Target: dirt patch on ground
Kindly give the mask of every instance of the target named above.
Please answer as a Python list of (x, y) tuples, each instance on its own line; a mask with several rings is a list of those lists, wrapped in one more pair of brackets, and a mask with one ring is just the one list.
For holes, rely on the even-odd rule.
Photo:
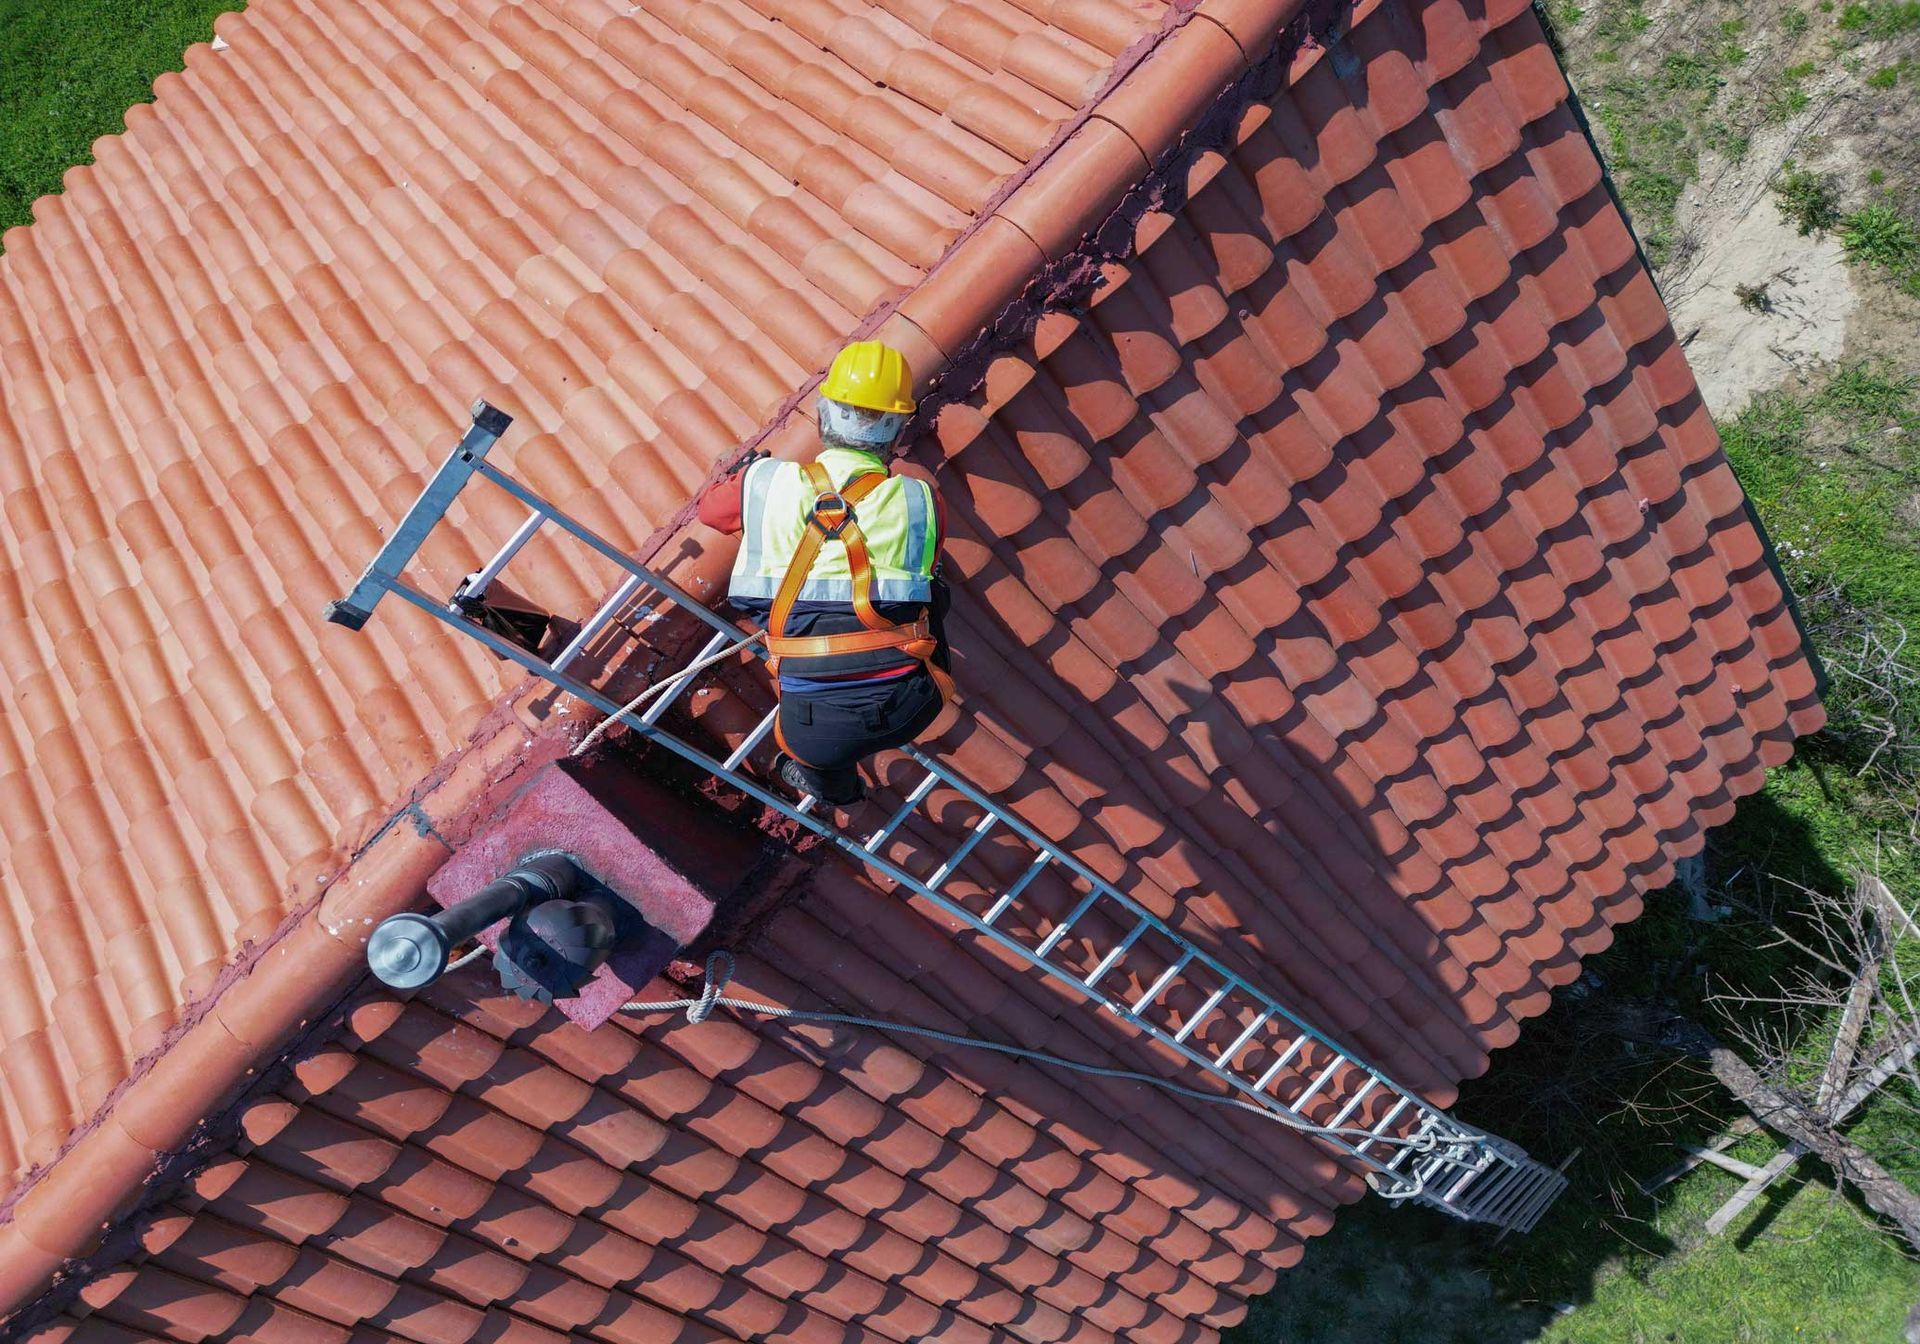
[(1771, 185), (1790, 160), (1824, 172), (1851, 166), (1851, 148), (1821, 131), (1837, 115), (1838, 101), (1823, 99), (1787, 125), (1769, 128), (1753, 140), (1744, 158), (1730, 163), (1711, 151), (1701, 159), (1701, 181), (1681, 195), (1676, 225), (1687, 244), (1662, 276), (1663, 292), (1710, 411), (1718, 417), (1733, 414), (1755, 394), (1842, 357), (1861, 300), (1838, 235), (1830, 231), (1805, 234), (1777, 208)]
[[(1849, 212), (1883, 205), (1912, 220), (1920, 209), (1920, 36), (1886, 3), (1819, 6), (1797, 0), (1548, 0), (1547, 9), (1609, 165), (1646, 246), (1704, 396), (1716, 417), (1730, 417), (1759, 393), (1803, 381), (1822, 367), (1869, 358), (1905, 359), (1920, 336), (1913, 299), (1882, 271), (1846, 253), (1842, 221)], [(1831, 194), (1834, 218), (1811, 230), (1779, 209), (1777, 185), (1789, 170), (1815, 174)]]

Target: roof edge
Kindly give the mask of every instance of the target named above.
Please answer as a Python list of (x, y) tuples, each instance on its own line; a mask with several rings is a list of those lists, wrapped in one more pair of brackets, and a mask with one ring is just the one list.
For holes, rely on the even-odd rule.
[(147, 1054), (53, 1159), (26, 1177), (0, 1204), (0, 1323), (43, 1300), (65, 1267), (98, 1256), (116, 1228), (139, 1209), (151, 1185), (184, 1175), (206, 1154), (207, 1123), (229, 1114), (308, 1038), (329, 1026), (331, 1011), (364, 976), (366, 938), (381, 919), (425, 902), (427, 879), (451, 856), (474, 815), (564, 744), (528, 730), (509, 701), (477, 729), (467, 748), (428, 778), (322, 891), (230, 970), (161, 1044)]

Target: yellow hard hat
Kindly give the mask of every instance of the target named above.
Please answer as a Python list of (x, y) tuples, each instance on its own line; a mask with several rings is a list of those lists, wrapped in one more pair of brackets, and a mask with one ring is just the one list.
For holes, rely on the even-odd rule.
[(905, 357), (897, 350), (878, 341), (867, 340), (850, 343), (835, 358), (819, 393), (824, 397), (848, 405), (891, 414), (911, 414), (916, 406), (911, 389), (911, 373)]

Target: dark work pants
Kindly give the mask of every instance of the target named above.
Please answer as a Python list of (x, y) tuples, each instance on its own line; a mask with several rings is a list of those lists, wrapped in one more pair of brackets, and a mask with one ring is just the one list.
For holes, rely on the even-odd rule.
[(789, 754), (820, 782), (817, 794), (826, 802), (841, 802), (858, 795), (857, 763), (877, 752), (911, 742), (937, 718), (942, 707), (938, 686), (923, 668), (900, 678), (875, 682), (854, 681), (832, 691), (788, 692), (781, 696), (779, 730)]

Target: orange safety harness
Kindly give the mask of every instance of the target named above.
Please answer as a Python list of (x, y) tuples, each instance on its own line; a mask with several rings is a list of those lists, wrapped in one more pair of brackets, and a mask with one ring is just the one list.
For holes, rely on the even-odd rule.
[[(927, 615), (908, 625), (892, 624), (877, 613), (871, 602), (872, 572), (865, 537), (858, 524), (854, 506), (889, 478), (887, 472), (864, 472), (840, 490), (834, 489), (826, 469), (817, 462), (798, 464), (815, 496), (801, 541), (796, 548), (769, 614), (767, 646), (770, 666), (777, 681), (782, 657), (821, 657), (895, 649), (919, 661), (933, 677), (944, 704), (951, 702), (955, 691), (951, 677), (932, 661), (937, 644)], [(852, 604), (864, 630), (819, 636), (789, 637), (784, 633), (791, 610), (825, 542), (838, 541), (845, 547), (852, 581)]]

